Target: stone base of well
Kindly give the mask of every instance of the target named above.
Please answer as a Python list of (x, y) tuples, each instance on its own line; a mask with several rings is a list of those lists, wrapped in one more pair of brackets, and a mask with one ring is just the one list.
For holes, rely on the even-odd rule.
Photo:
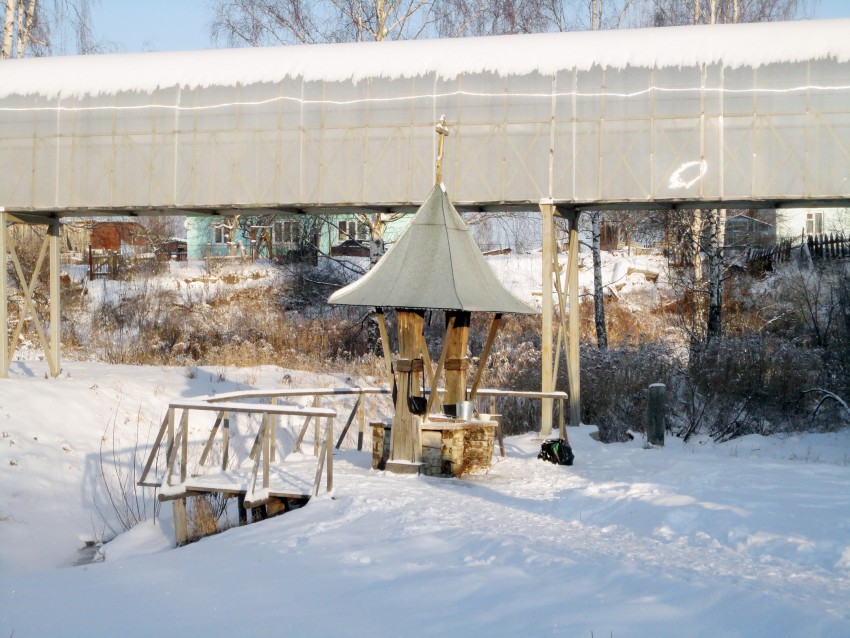
[[(437, 477), (457, 477), (486, 470), (490, 467), (493, 453), (496, 422), (475, 420), (469, 421), (443, 420), (424, 422), (421, 427), (422, 461), (421, 474)], [(395, 471), (395, 463), (389, 462), (391, 422), (372, 422), (373, 458), (372, 469)]]

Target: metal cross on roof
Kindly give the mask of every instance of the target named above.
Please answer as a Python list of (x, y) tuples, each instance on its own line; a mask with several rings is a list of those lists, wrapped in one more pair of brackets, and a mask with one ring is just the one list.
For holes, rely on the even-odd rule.
[(436, 184), (439, 185), (442, 183), (442, 162), (445, 137), (449, 135), (449, 130), (446, 125), (445, 115), (441, 115), (440, 119), (435, 126), (435, 131), (439, 134), (438, 149), (436, 163)]

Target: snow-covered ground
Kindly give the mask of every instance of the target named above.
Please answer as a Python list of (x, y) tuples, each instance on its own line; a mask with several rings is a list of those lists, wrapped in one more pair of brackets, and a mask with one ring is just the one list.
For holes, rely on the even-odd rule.
[(60, 379), (46, 379), (44, 362), (15, 362), (11, 379), (0, 384), (0, 636), (244, 636), (267, 635), (322, 636), (413, 635), (634, 637), (639, 636), (850, 636), (850, 433), (810, 434), (787, 438), (746, 437), (723, 445), (669, 439), (666, 448), (644, 449), (639, 436), (631, 444), (602, 445), (591, 438), (592, 426), (569, 430), (577, 458), (574, 467), (557, 467), (535, 459), (539, 443), (532, 434), (507, 440), (508, 458), (496, 462), (488, 474), (457, 481), (372, 472), (368, 453), (339, 451), (335, 461), (340, 470), (333, 497), (322, 495), (300, 510), (214, 536), (180, 549), (171, 549), (170, 506), (163, 507), (160, 524), (144, 523), (103, 546), (104, 562), (71, 567), (86, 539), (102, 535), (114, 515), (104, 499), (100, 450), (103, 436), (110, 475), (111, 423), (119, 427), (118, 458), (125, 458), (137, 428), (151, 438), (169, 399), (241, 388), (345, 384), (345, 380), (266, 367), (247, 369), (199, 369), (191, 376), (182, 369), (65, 362)]

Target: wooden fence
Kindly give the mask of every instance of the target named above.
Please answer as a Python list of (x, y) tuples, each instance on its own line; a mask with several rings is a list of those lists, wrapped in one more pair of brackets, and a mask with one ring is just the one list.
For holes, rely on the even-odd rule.
[(795, 245), (789, 238), (772, 247), (748, 249), (745, 253), (745, 259), (748, 271), (771, 271), (777, 263), (783, 263), (789, 261), (795, 253), (805, 260), (807, 255), (815, 262), (845, 259), (850, 257), (850, 241), (843, 234), (835, 233), (826, 233), (815, 235), (808, 235)]
[(843, 233), (826, 233), (817, 235), (809, 235), (806, 239), (806, 245), (813, 260), (835, 260), (850, 257), (850, 243)]

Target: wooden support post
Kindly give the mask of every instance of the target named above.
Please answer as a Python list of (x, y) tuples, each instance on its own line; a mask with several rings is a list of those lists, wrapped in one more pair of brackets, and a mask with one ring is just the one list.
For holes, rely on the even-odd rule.
[(166, 462), (166, 473), (163, 481), (165, 485), (171, 485), (170, 481), (172, 473), (173, 461), (173, 456), (175, 452), (175, 438), (174, 434), (175, 422), (175, 408), (169, 407), (167, 414), (167, 439)]
[[(553, 306), (552, 293), (554, 230), (554, 205), (550, 203), (541, 203), (540, 207), (542, 218), (542, 321), (541, 392), (552, 392), (554, 388), (552, 376), (553, 366)], [(550, 436), (552, 432), (552, 398), (543, 398), (541, 402), (542, 406), (540, 436), (545, 437)]]
[(0, 207), (0, 378), (8, 378), (8, 374), (10, 359), (8, 335), (8, 320), (7, 261), (7, 235), (8, 231), (7, 226), (8, 221), (6, 212)]
[(649, 398), (647, 410), (647, 424), (646, 429), (648, 442), (653, 445), (663, 446), (665, 434), (665, 398), (666, 388), (665, 384), (659, 383), (649, 385)]
[(558, 420), (559, 428), (559, 438), (565, 441), (568, 441), (568, 438), (566, 430), (565, 407), (565, 403), (563, 399), (558, 399), (558, 406), (559, 416)]
[(187, 478), (188, 464), (188, 421), (189, 411), (188, 409), (184, 409), (181, 419), (181, 456), (180, 473), (181, 483), (185, 483)]
[(581, 422), (580, 363), (579, 320), (578, 262), (579, 242), (578, 231), (579, 211), (573, 211), (565, 214), (569, 222), (569, 249), (567, 271), (569, 288), (568, 292), (569, 316), (568, 335), (569, 339), (568, 356), (569, 386), (568, 391), (570, 406), (570, 425), (579, 426)]
[(499, 445), (500, 455), (502, 458), (506, 457), (503, 434), (501, 423), (501, 416), (498, 415), (495, 396), (491, 396), (489, 402), (489, 409), (491, 416), (496, 422), (495, 431)]
[(327, 417), (327, 430), (325, 438), (326, 470), (326, 490), (330, 493), (333, 489), (333, 417)]
[(46, 354), (51, 374), (54, 378), (60, 374), (61, 370), (60, 366), (61, 304), (60, 277), (60, 223), (57, 218), (51, 222), (48, 229), (49, 239), (49, 310), (50, 332), (50, 345)]
[(237, 497), (238, 515), (238, 523), (240, 526), (247, 525), (248, 522), (247, 511), (245, 507), (245, 495), (240, 493)]
[(471, 313), (466, 311), (446, 311), (447, 326), (453, 316), (455, 320), (452, 330), (447, 331), (447, 356), (445, 366), (446, 371), (445, 380), (445, 395), (444, 400), (445, 404), (451, 405), (467, 399), (467, 384), (468, 362), (466, 355)]
[[(567, 293), (563, 289), (561, 279), (562, 267), (559, 262), (557, 241), (553, 247), (553, 259), (554, 281), (558, 305), (560, 322), (557, 333), (556, 346), (554, 358), (553, 377), (553, 391), (557, 385), (559, 366), (562, 349), (568, 337), (566, 298)], [(569, 280), (566, 285), (569, 287)], [(569, 368), (566, 373), (569, 375)]]
[(186, 544), (189, 540), (187, 511), (186, 504), (187, 498), (179, 498), (172, 501), (172, 506), (175, 534), (175, 542), (178, 547)]
[[(393, 471), (418, 472), (421, 461), (421, 443), (419, 421), (409, 410), (407, 403), (409, 385), (411, 389), (420, 387), (422, 371), (413, 371), (409, 368), (404, 372), (397, 370), (398, 384), (397, 400), (391, 433), (390, 454), (386, 469)], [(413, 360), (418, 356), (420, 336), (424, 322), (424, 314), (422, 310), (399, 310), (397, 314), (399, 342), (399, 357), (403, 360)]]

